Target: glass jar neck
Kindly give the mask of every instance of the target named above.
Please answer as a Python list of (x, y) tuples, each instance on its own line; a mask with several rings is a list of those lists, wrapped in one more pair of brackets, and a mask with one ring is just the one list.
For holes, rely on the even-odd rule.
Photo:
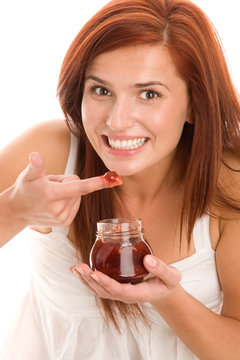
[(108, 219), (102, 220), (97, 223), (97, 235), (108, 236), (112, 236), (116, 237), (124, 235), (125, 236), (133, 236), (143, 232), (142, 226), (142, 222), (140, 219), (136, 218), (118, 218), (114, 219)]

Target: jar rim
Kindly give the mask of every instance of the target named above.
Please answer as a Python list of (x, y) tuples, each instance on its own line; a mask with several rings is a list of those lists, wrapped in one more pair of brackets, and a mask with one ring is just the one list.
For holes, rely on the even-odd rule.
[(107, 219), (104, 219), (97, 222), (98, 223), (112, 224), (116, 224), (133, 223), (137, 223), (141, 224), (142, 222), (143, 221), (139, 218), (111, 218)]
[(114, 235), (125, 233), (130, 233), (132, 234), (142, 232), (142, 220), (138, 218), (111, 218), (113, 219), (108, 219), (100, 220), (97, 224), (97, 233), (100, 234), (104, 233), (105, 235), (109, 234)]

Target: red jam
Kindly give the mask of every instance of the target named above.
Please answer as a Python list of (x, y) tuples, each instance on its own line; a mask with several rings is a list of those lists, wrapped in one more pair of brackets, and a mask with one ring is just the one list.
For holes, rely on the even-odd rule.
[(117, 185), (121, 185), (122, 184), (122, 180), (120, 176), (114, 171), (110, 171), (110, 172), (105, 173), (102, 177), (106, 183), (107, 183), (108, 187), (112, 187)]
[(136, 283), (141, 282), (148, 273), (143, 264), (144, 255), (151, 254), (151, 247), (140, 237), (131, 238), (131, 242), (127, 243), (122, 243), (109, 239), (106, 241), (99, 237), (96, 241), (92, 249), (90, 256), (90, 265), (93, 270), (97, 270), (102, 272), (121, 283)]

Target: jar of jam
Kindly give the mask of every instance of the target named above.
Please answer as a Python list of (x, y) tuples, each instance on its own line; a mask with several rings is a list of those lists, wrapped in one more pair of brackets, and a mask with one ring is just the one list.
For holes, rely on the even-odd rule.
[(152, 254), (152, 250), (143, 235), (142, 222), (140, 219), (134, 218), (121, 218), (117, 219), (110, 219), (102, 220), (97, 223), (97, 230), (96, 239), (90, 253), (90, 265), (93, 270), (97, 270), (102, 272), (121, 283), (136, 283), (141, 282), (148, 273), (143, 264), (143, 259), (145, 255)]

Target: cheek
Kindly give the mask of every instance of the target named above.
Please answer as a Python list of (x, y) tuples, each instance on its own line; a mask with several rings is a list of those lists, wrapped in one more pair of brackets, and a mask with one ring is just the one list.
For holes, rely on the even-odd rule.
[(94, 112), (92, 107), (88, 105), (86, 101), (83, 101), (82, 104), (81, 111), (83, 127), (84, 127), (85, 131), (88, 136), (89, 137), (96, 124), (95, 125), (96, 119), (96, 111), (94, 117)]
[(86, 119), (88, 119), (90, 115), (89, 112), (89, 107), (86, 100), (85, 101), (84, 96), (82, 102), (81, 106), (81, 110), (82, 120), (83, 124), (89, 120)]
[(161, 109), (158, 113), (149, 114), (151, 119), (150, 125), (152, 133), (160, 136), (162, 142), (162, 138), (169, 139), (169, 141), (171, 137), (174, 143), (179, 141), (180, 137), (181, 137), (184, 125), (187, 119), (186, 116), (186, 111), (181, 111), (173, 107), (166, 107)]
[(104, 115), (102, 110), (101, 107), (97, 106), (95, 105), (97, 104), (90, 102), (92, 101), (85, 100), (83, 97), (81, 109), (82, 120), (84, 128), (87, 128), (92, 129), (97, 127), (102, 123), (104, 119)]

